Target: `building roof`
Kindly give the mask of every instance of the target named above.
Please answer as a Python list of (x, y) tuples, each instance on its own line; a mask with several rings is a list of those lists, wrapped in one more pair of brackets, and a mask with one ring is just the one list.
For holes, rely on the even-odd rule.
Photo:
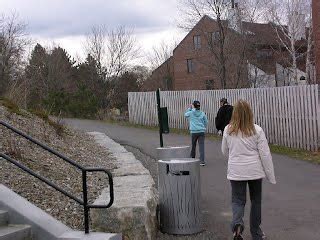
[(172, 61), (172, 56), (171, 56), (160, 65), (155, 69), (152, 71), (152, 74), (160, 69), (166, 64), (170, 64), (170, 61)]
[(275, 28), (269, 23), (260, 23), (242, 22), (242, 25), (245, 33), (255, 44), (264, 45), (278, 45), (279, 43), (278, 39), (277, 38), (277, 34)]
[(181, 43), (185, 41), (194, 29), (195, 29), (199, 26), (201, 22), (207, 19), (211, 21), (213, 21), (211, 20), (215, 21), (214, 19), (207, 15), (204, 15), (193, 27), (193, 28), (189, 30), (189, 31), (186, 35), (180, 42), (173, 50), (173, 52), (178, 48)]
[[(245, 22), (246, 21), (242, 22), (245, 33), (252, 36), (252, 40), (253, 40), (255, 44), (264, 45), (279, 45), (280, 43), (279, 37), (288, 43), (289, 39), (286, 38), (282, 31), (282, 27), (286, 30), (287, 26), (281, 26), (281, 27), (275, 24), (270, 22), (268, 23), (261, 23)], [(300, 46), (307, 45), (307, 39), (304, 39), (296, 41), (296, 45)], [(308, 30), (306, 27), (306, 31)]]
[[(242, 21), (242, 26), (245, 33), (251, 41), (252, 44), (260, 45), (279, 46), (281, 43), (279, 39), (279, 35), (283, 39), (289, 44), (289, 39), (286, 39), (279, 26), (271, 22), (267, 23), (258, 23)], [(176, 47), (173, 51), (173, 53), (185, 39), (190, 35), (192, 31), (198, 27), (200, 23), (207, 20), (209, 21), (216, 22), (217, 20), (205, 14), (195, 25), (188, 33), (183, 39)], [(302, 46), (307, 46), (307, 39), (296, 41), (296, 45), (301, 47)], [(228, 20), (222, 20), (223, 25), (226, 27), (228, 26)], [(308, 28), (306, 28), (307, 34), (308, 32)], [(233, 30), (230, 27), (229, 30)], [(288, 27), (284, 26), (286, 30), (286, 28)]]
[[(271, 22), (267, 23), (258, 23), (242, 21), (242, 26), (244, 33), (248, 39), (249, 43), (254, 45), (264, 47), (268, 46), (271, 48), (277, 48), (282, 45), (279, 39), (279, 35), (283, 39), (289, 44), (289, 39), (287, 39), (282, 32), (282, 29), (277, 25)], [(275, 74), (276, 70), (275, 64), (271, 64), (267, 62), (261, 61), (251, 63), (260, 68), (264, 71), (269, 74)], [(176, 47), (173, 51), (174, 52), (203, 21), (212, 21), (214, 24), (217, 20), (205, 14), (194, 26), (183, 39)], [(302, 46), (307, 47), (307, 40), (303, 39), (296, 42), (297, 46)], [(222, 24), (226, 27), (228, 27), (228, 20), (222, 20)], [(229, 30), (235, 32), (233, 33), (240, 34), (232, 29), (228, 28)], [(165, 64), (169, 59), (158, 67), (159, 68)], [(281, 65), (285, 66), (285, 63), (279, 62)], [(284, 26), (285, 30), (288, 27)], [(301, 68), (299, 65), (298, 63), (298, 67)], [(305, 30), (308, 32), (308, 29)]]

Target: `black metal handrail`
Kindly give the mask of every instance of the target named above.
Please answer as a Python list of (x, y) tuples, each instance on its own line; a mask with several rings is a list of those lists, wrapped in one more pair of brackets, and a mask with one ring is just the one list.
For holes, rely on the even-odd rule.
[[(114, 201), (114, 197), (113, 180), (112, 175), (110, 171), (102, 168), (94, 168), (84, 167), (80, 165), (74, 161), (58, 152), (35, 139), (23, 132), (13, 127), (4, 121), (0, 120), (0, 125), (1, 125), (7, 128), (26, 139), (67, 162), (82, 171), (83, 196), (82, 200), (74, 196), (58, 186), (40, 175), (34, 172), (30, 169), (8, 156), (0, 152), (0, 157), (6, 160), (15, 165), (24, 171), (44, 182), (56, 190), (68, 197), (72, 199), (84, 207), (84, 222), (85, 234), (89, 233), (89, 213), (90, 209), (95, 208), (110, 208)], [(108, 176), (110, 192), (110, 199), (108, 205), (98, 205), (88, 204), (87, 187), (87, 172), (105, 172)]]

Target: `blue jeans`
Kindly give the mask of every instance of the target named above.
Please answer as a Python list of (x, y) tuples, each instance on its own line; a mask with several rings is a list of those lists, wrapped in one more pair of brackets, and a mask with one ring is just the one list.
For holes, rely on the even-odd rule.
[(244, 224), (243, 220), (246, 201), (246, 189), (247, 183), (249, 186), (250, 198), (251, 202), (250, 221), (250, 230), (253, 240), (262, 240), (263, 233), (260, 227), (261, 223), (261, 210), (262, 188), (262, 179), (257, 180), (239, 181), (235, 181), (231, 180), (232, 194), (232, 204), (233, 218), (231, 226), (233, 233), (236, 225), (239, 224), (244, 228)]
[(201, 163), (205, 163), (205, 162), (204, 158), (205, 160), (204, 145), (205, 133), (203, 132), (199, 133), (193, 133), (191, 134), (192, 142), (191, 157), (191, 158), (195, 158), (196, 154), (196, 146), (197, 142), (199, 143), (200, 161)]

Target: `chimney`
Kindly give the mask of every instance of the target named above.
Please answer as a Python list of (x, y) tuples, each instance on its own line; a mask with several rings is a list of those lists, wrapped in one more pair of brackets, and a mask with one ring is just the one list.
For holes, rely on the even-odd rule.
[(228, 17), (227, 15), (228, 24), (229, 28), (230, 28), (240, 33), (241, 33), (241, 20), (239, 11), (238, 7), (238, 3), (237, 0), (231, 0), (231, 7), (228, 11)]

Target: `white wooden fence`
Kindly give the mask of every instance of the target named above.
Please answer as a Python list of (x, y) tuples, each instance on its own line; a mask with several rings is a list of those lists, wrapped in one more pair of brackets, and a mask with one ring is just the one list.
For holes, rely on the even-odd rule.
[[(251, 104), (255, 118), (255, 122), (263, 128), (270, 143), (290, 147), (315, 151), (320, 149), (320, 90), (318, 85), (305, 85), (303, 86), (251, 89), (219, 90), (174, 91), (167, 91), (161, 92), (161, 106), (168, 106), (169, 126), (173, 128), (187, 129), (188, 125), (187, 121), (184, 117), (184, 113), (187, 107), (195, 100), (200, 100), (202, 110), (206, 113), (209, 121), (208, 128), (208, 133), (216, 133), (215, 124), (215, 117), (219, 107), (219, 100), (225, 96), (232, 105), (239, 99), (243, 99), (247, 101)], [(128, 97), (129, 121), (136, 124), (154, 126), (158, 124), (155, 92), (129, 92)]]

